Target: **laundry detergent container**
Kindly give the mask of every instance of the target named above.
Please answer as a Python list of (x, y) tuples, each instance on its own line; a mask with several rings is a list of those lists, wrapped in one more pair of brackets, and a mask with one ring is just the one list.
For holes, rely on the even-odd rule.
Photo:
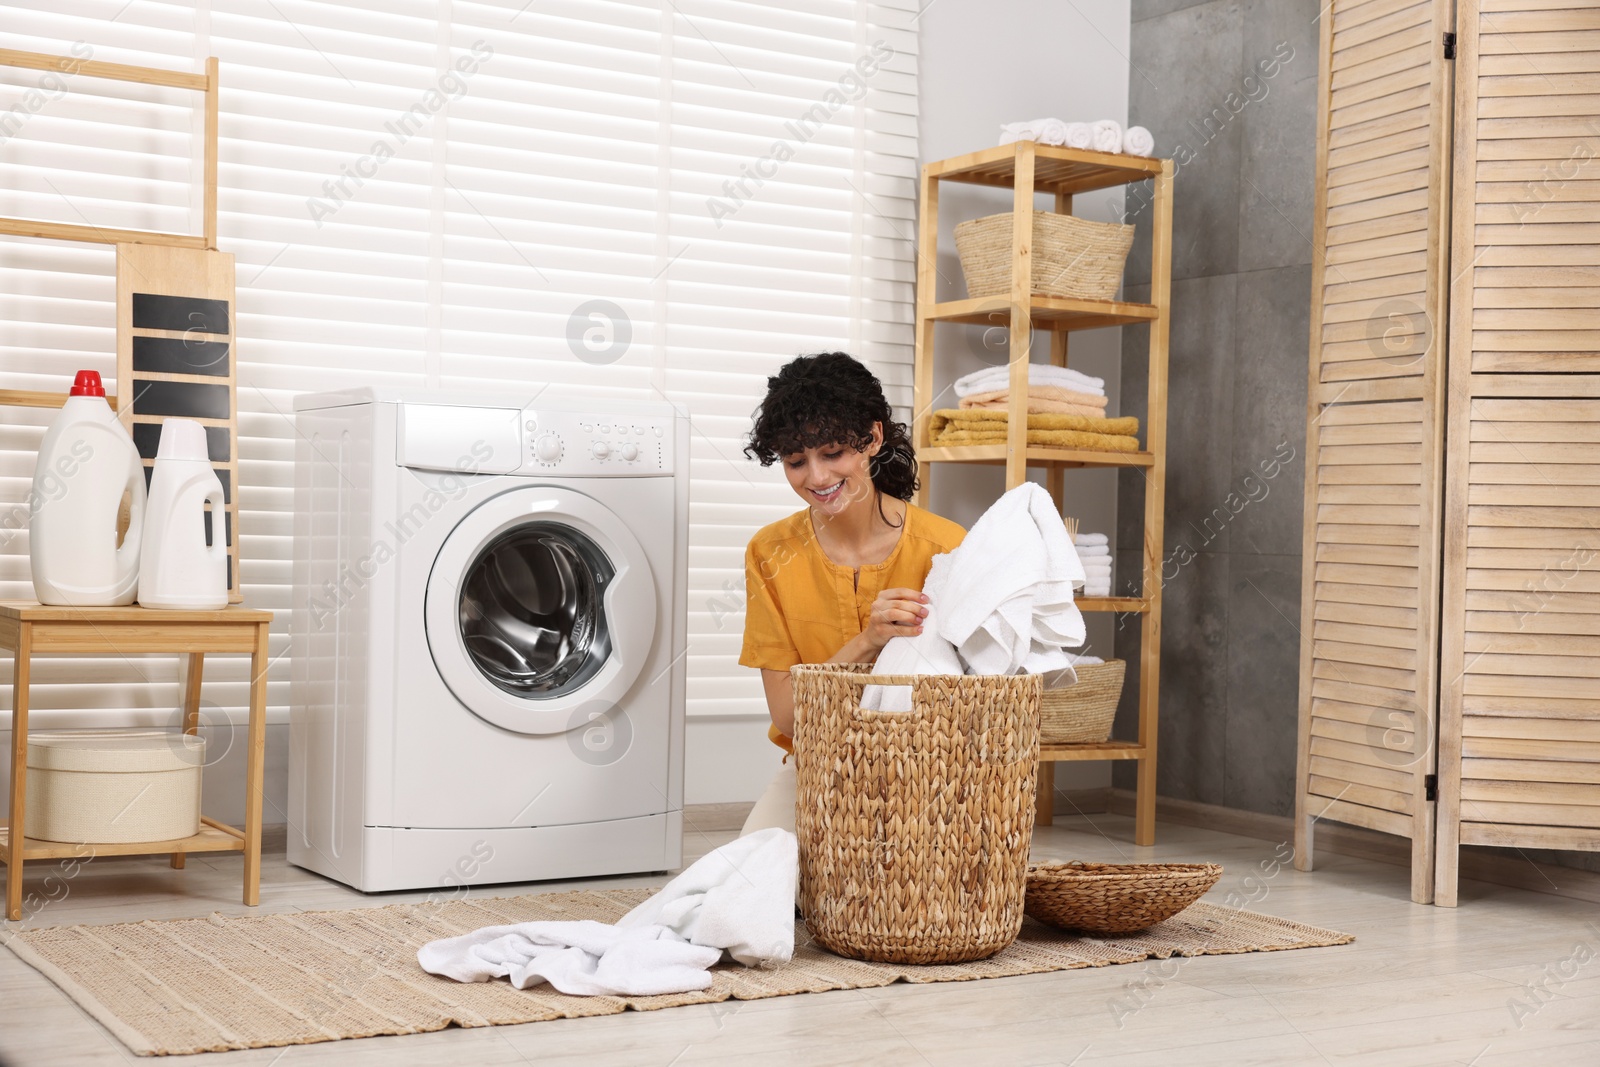
[[(816, 942), (839, 955), (873, 961), (918, 964), (953, 963), (985, 958), (1009, 945), (1021, 930), (1034, 811), (1042, 680), (1040, 676), (876, 676), (868, 665), (797, 665), (791, 672), (795, 699), (796, 827), (799, 848), (801, 911)], [(911, 711), (877, 711), (861, 708), (862, 689), (868, 684), (912, 686)]]
[(34, 732), (28, 737), (24, 834), (28, 839), (95, 844), (168, 841), (199, 833), (201, 782), (205, 745), (204, 738), (172, 731), (84, 731)]

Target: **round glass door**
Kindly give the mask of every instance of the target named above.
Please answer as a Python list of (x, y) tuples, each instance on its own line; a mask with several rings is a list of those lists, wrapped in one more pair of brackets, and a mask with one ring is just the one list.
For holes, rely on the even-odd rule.
[(617, 514), (587, 495), (562, 486), (526, 486), (495, 495), (471, 510), (444, 539), (428, 579), (424, 607), (428, 645), (442, 680), (466, 709), (493, 724), (523, 734), (551, 734), (589, 728), (591, 708), (625, 699), (638, 680), (659, 635), (656, 587), (643, 546)]
[(496, 687), (514, 696), (533, 699), (553, 697), (577, 690), (596, 674), (611, 653), (611, 635), (605, 611), (605, 591), (616, 575), (612, 563), (591, 538), (563, 523), (538, 520), (509, 530), (490, 543), (468, 567), (461, 588), (458, 613), (460, 630), (466, 650), (479, 671)]

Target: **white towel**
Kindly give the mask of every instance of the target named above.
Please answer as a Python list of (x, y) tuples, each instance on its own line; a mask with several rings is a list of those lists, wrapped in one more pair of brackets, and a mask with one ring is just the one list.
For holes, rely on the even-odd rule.
[(1082, 564), (1086, 576), (1092, 576), (1096, 574), (1109, 574), (1112, 569), (1112, 563), (1109, 559), (1099, 560), (1093, 560), (1083, 559)]
[[(1095, 395), (1104, 395), (1104, 379), (1090, 376), (1071, 368), (1055, 366), (1051, 364), (1029, 363), (1028, 368), (1028, 380), (1031, 385), (1055, 385)], [(958, 397), (964, 397), (977, 393), (1009, 389), (1009, 365), (1001, 365), (974, 372), (957, 379), (952, 386)]]
[(1109, 119), (1102, 119), (1091, 124), (1092, 141), (1091, 146), (1096, 152), (1119, 153), (1123, 151), (1123, 131), (1120, 123)]
[(1048, 145), (1061, 145), (1065, 143), (1068, 130), (1067, 124), (1060, 119), (1049, 118), (1038, 121), (1036, 140), (1040, 143)]
[(1032, 140), (1036, 138), (1037, 131), (1032, 122), (1019, 122), (1002, 124), (998, 144), (1003, 145), (1022, 140)]
[(1154, 153), (1155, 144), (1152, 134), (1145, 128), (1141, 126), (1131, 126), (1123, 133), (1122, 151), (1127, 154), (1150, 156)]
[[(1080, 646), (1085, 638), (1084, 620), (1073, 603), (1072, 586), (1084, 580), (1084, 571), (1048, 492), (1028, 481), (1004, 494), (980, 517), (954, 552), (934, 557), (923, 590), (930, 599), (930, 611), (918, 637), (890, 639), (873, 666), (878, 674), (987, 674), (1044, 673), (1069, 667), (1064, 648)], [(891, 712), (911, 709), (910, 687), (864, 687), (862, 705)]]
[(1093, 140), (1092, 129), (1088, 123), (1080, 122), (1072, 122), (1066, 124), (1064, 143), (1067, 147), (1078, 149), (1087, 149), (1091, 147)]
[(1108, 544), (1097, 544), (1083, 545), (1079, 544), (1075, 547), (1081, 559), (1088, 559), (1092, 557), (1110, 557), (1111, 551)]
[(744, 964), (767, 966), (789, 961), (793, 953), (793, 905), (798, 872), (796, 837), (785, 829), (771, 828), (740, 838), (707, 854), (613, 926), (593, 921), (546, 921), (487, 927), (457, 937), (433, 941), (419, 948), (417, 959), (424, 970), (463, 982), (478, 982), (506, 976), (519, 990), (547, 981), (560, 992), (578, 995), (638, 996), (704, 990), (712, 983), (708, 968), (722, 959), (724, 950)]
[(1111, 587), (1109, 581), (1102, 583), (1097, 579), (1095, 582), (1087, 583), (1084, 587), (1082, 595), (1085, 597), (1111, 597)]
[(1091, 533), (1079, 532), (1074, 539), (1074, 544), (1079, 547), (1101, 545), (1099, 546), (1109, 545), (1108, 535), (1104, 533)]

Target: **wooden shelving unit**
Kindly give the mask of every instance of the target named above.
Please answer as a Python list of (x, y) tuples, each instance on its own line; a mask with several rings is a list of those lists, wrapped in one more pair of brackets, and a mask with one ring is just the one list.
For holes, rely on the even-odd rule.
[[(1135, 612), (1141, 615), (1138, 740), (1074, 745), (1051, 745), (1041, 748), (1037, 822), (1050, 824), (1055, 760), (1137, 760), (1136, 844), (1154, 843), (1156, 751), (1161, 623), (1161, 594), (1171, 247), (1172, 161), (1062, 148), (1022, 141), (924, 165), (921, 174), (913, 438), (918, 455), (921, 486), (915, 502), (924, 506), (934, 463), (1004, 464), (1006, 490), (1021, 484), (1029, 467), (1045, 468), (1048, 489), (1060, 508), (1066, 468), (1141, 468), (1146, 479), (1142, 589), (1138, 597), (1081, 598), (1082, 611)], [(1143, 452), (1113, 453), (1027, 445), (1026, 438), (1027, 365), (1034, 329), (1051, 332), (1051, 362), (1067, 366), (1068, 336), (1073, 331), (1139, 323), (1150, 324), (1148, 393)], [(1031, 228), (1036, 193), (1054, 194), (1056, 212), (1071, 214), (1074, 194), (1151, 180), (1155, 191), (1149, 215), (1152, 255), (1150, 304), (1043, 297), (1029, 292)], [(1011, 395), (1006, 444), (937, 447), (929, 444), (929, 418), (936, 405), (933, 359), (935, 326), (940, 322), (1008, 326)], [(936, 301), (935, 271), (940, 183), (947, 181), (1012, 188), (1014, 213), (1012, 286), (1008, 296)]]

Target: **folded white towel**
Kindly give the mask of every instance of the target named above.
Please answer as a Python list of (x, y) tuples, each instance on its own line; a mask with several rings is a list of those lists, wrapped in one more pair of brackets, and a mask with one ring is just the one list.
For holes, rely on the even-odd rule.
[(1152, 134), (1145, 128), (1141, 126), (1131, 126), (1123, 133), (1122, 151), (1127, 154), (1150, 156), (1154, 153), (1155, 144)]
[(1048, 145), (1061, 145), (1065, 143), (1068, 130), (1068, 124), (1059, 119), (1053, 118), (1038, 120), (1037, 135), (1035, 139), (1040, 143)]
[(1078, 149), (1087, 149), (1091, 147), (1093, 140), (1092, 129), (1088, 123), (1080, 122), (1072, 122), (1066, 124), (1064, 143), (1067, 147)]
[(1101, 583), (1098, 580), (1093, 583), (1087, 583), (1084, 587), (1082, 595), (1085, 597), (1111, 597), (1111, 587), (1109, 581)]
[(1109, 573), (1112, 568), (1112, 561), (1108, 558), (1097, 558), (1079, 557), (1086, 575), (1098, 572)]
[(1084, 666), (1101, 665), (1105, 662), (1103, 658), (1091, 655), (1078, 654), (1068, 653), (1074, 666)]
[(1075, 547), (1081, 557), (1086, 558), (1091, 555), (1110, 555), (1111, 551), (1109, 544), (1105, 543), (1091, 544), (1075, 544)]
[(1079, 532), (1074, 539), (1074, 544), (1080, 547), (1100, 545), (1109, 545), (1108, 535), (1104, 533)]
[[(1051, 364), (1029, 363), (1028, 368), (1028, 380), (1031, 385), (1055, 385), (1095, 395), (1104, 395), (1104, 379), (1090, 376), (1071, 368), (1055, 366)], [(979, 393), (1009, 388), (1009, 366), (1001, 365), (974, 372), (957, 379), (952, 386), (959, 398)]]
[(789, 831), (773, 827), (740, 838), (706, 855), (613, 926), (593, 921), (546, 921), (486, 927), (468, 934), (430, 942), (417, 951), (418, 963), (428, 972), (468, 983), (506, 977), (520, 990), (546, 981), (563, 994), (633, 996), (704, 990), (712, 984), (709, 968), (721, 959), (725, 951), (748, 966), (787, 962), (793, 955), (793, 906), (797, 876), (797, 840)]
[[(930, 599), (930, 611), (918, 637), (892, 639), (881, 652), (873, 668), (879, 674), (962, 673), (1005, 675), (1057, 671), (1069, 666), (1064, 649), (1084, 643), (1084, 619), (1073, 603), (1072, 586), (1083, 581), (1085, 574), (1049, 493), (1028, 481), (1004, 494), (979, 518), (954, 552), (934, 557), (923, 590)], [(863, 706), (891, 711), (911, 709), (909, 686), (866, 686), (863, 692)]]
[(1112, 153), (1121, 153), (1123, 146), (1123, 131), (1120, 123), (1109, 119), (1102, 119), (1091, 124), (1092, 143), (1091, 147), (1096, 151)]

